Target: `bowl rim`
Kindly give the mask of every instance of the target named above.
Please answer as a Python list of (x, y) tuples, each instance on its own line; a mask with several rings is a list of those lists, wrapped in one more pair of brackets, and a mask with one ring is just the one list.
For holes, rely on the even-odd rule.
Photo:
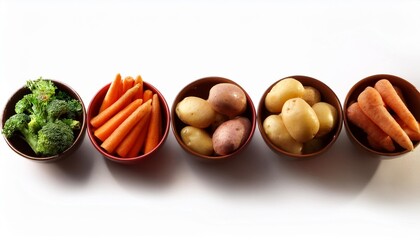
[[(329, 150), (335, 143), (339, 137), (341, 133), (343, 125), (344, 116), (343, 115), (343, 110), (341, 102), (336, 93), (326, 84), (320, 80), (306, 75), (293, 75), (284, 77), (274, 82), (265, 90), (261, 96), (258, 107), (258, 127), (260, 131), (261, 136), (270, 149), (277, 154), (287, 156), (296, 159), (308, 159), (323, 154)], [(336, 129), (332, 137), (330, 142), (321, 149), (315, 152), (302, 154), (297, 154), (288, 152), (276, 146), (269, 140), (264, 131), (263, 125), (262, 112), (265, 107), (265, 102), (264, 98), (271, 89), (279, 82), (288, 78), (293, 78), (299, 81), (299, 79), (304, 79), (316, 82), (324, 87), (326, 90), (331, 92), (334, 100), (337, 101), (337, 107), (338, 105), (337, 113), (338, 119)], [(310, 85), (303, 85), (306, 86), (312, 86)]]
[[(365, 77), (357, 81), (349, 90), (346, 95), (345, 100), (343, 105), (344, 121), (345, 130), (349, 137), (351, 141), (361, 148), (365, 151), (374, 155), (378, 155), (384, 157), (394, 157), (403, 155), (408, 153), (412, 151), (406, 149), (402, 151), (396, 152), (387, 152), (376, 150), (367, 146), (358, 139), (353, 133), (350, 126), (351, 124), (348, 119), (346, 114), (348, 106), (351, 102), (353, 94), (357, 90), (364, 85), (372, 85), (371, 82), (378, 81), (382, 79), (387, 79), (391, 78), (401, 82), (403, 82), (414, 89), (417, 89), (413, 84), (403, 78), (395, 75), (389, 74), (385, 74), (376, 74)], [(420, 141), (419, 141), (414, 145), (414, 149), (419, 145)]]
[[(58, 85), (61, 85), (69, 89), (77, 98), (77, 100), (81, 103), (82, 107), (82, 125), (77, 136), (75, 138), (71, 146), (70, 146), (65, 150), (61, 153), (51, 156), (43, 157), (37, 156), (33, 156), (26, 154), (22, 152), (16, 147), (2, 134), (8, 146), (15, 152), (24, 158), (38, 162), (52, 162), (56, 160), (61, 159), (66, 157), (74, 151), (77, 146), (80, 145), (84, 138), (87, 126), (87, 113), (85, 105), (83, 100), (77, 91), (73, 88), (67, 84), (61, 81), (47, 78), (43, 80), (49, 80), (53, 82), (57, 88), (61, 90)], [(5, 120), (6, 122), (5, 116), (6, 108), (12, 103), (12, 99), (14, 95), (21, 91), (30, 93), (30, 90), (26, 88), (26, 85), (24, 85), (18, 89), (12, 94), (4, 107), (2, 114), (2, 130)]]
[[(156, 87), (149, 83), (143, 80), (144, 88), (149, 89), (154, 93), (158, 94), (159, 99), (161, 103), (161, 112), (166, 114), (166, 122), (165, 127), (162, 132), (162, 136), (158, 143), (158, 145), (148, 153), (144, 154), (134, 157), (125, 157), (125, 158), (110, 154), (103, 150), (96, 142), (99, 141), (93, 133), (93, 129), (91, 125), (87, 124), (87, 131), (89, 139), (94, 148), (104, 157), (109, 160), (114, 162), (127, 164), (131, 164), (140, 162), (154, 154), (163, 145), (167, 138), (169, 133), (170, 125), (170, 114), (168, 105), (166, 100), (164, 96)], [(97, 91), (90, 101), (87, 112), (87, 122), (89, 122), (94, 117), (90, 115), (94, 108), (93, 104), (95, 100), (99, 100), (101, 93), (106, 94), (106, 92), (109, 88), (112, 82), (110, 82)]]
[[(178, 92), (173, 101), (171, 109), (171, 119), (172, 131), (175, 138), (178, 143), (184, 151), (193, 156), (198, 157), (197, 160), (205, 162), (217, 162), (229, 159), (241, 152), (242, 152), (251, 141), (255, 132), (256, 127), (257, 117), (256, 110), (253, 102), (250, 96), (247, 92), (241, 85), (234, 81), (230, 79), (224, 77), (216, 76), (207, 76), (195, 80), (189, 83), (183, 87)], [(253, 119), (249, 119), (251, 123), (251, 129), (248, 137), (240, 147), (233, 152), (225, 155), (213, 155), (209, 156), (200, 154), (192, 150), (185, 145), (180, 137), (175, 125), (177, 124), (175, 122), (178, 118), (175, 112), (176, 106), (176, 102), (182, 101), (180, 93), (194, 86), (206, 81), (211, 80), (220, 83), (231, 83), (237, 86), (244, 92), (247, 99), (247, 108), (251, 113)]]

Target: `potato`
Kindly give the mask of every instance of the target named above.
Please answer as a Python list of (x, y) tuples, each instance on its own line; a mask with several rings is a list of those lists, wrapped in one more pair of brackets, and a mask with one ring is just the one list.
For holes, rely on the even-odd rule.
[(337, 123), (337, 110), (335, 107), (328, 103), (324, 102), (319, 102), (315, 104), (312, 107), (316, 114), (319, 121), (319, 125), (320, 125), (318, 133), (317, 132), (316, 137), (320, 137), (324, 136), (330, 132), (333, 129)]
[(247, 139), (251, 131), (251, 123), (249, 119), (244, 117), (238, 117), (227, 121), (221, 124), (215, 131), (212, 136), (213, 146), (215, 152), (220, 155), (226, 155), (231, 153), (238, 149)]
[(210, 131), (214, 132), (217, 128), (218, 127), (224, 122), (230, 119), (229, 118), (229, 117), (220, 113), (216, 112), (216, 116), (213, 122), (210, 126)]
[(267, 110), (273, 113), (281, 113), (284, 103), (289, 99), (298, 97), (302, 97), (304, 93), (304, 88), (302, 84), (297, 80), (293, 78), (287, 78), (282, 80), (275, 84), (265, 97), (265, 106)]
[(186, 97), (176, 105), (176, 113), (180, 120), (186, 124), (189, 125), (200, 128), (205, 128), (209, 126), (213, 123), (216, 116), (216, 113), (207, 101), (201, 98), (193, 96)]
[(319, 129), (320, 124), (317, 116), (315, 112), (309, 104), (301, 98), (293, 98), (286, 101), (283, 106), (282, 111), (282, 118), (285, 126), (291, 136), (297, 141), (303, 143), (312, 139), (317, 133)]
[(306, 101), (310, 106), (314, 105), (316, 103), (321, 101), (321, 95), (319, 91), (315, 88), (311, 86), (304, 86), (304, 93), (302, 97), (302, 99)]
[(244, 92), (241, 88), (234, 84), (230, 83), (220, 83), (215, 85), (210, 89), (209, 94), (208, 101), (214, 110), (231, 118), (235, 117), (243, 113), (246, 109), (247, 105), (247, 101), (246, 96)]
[(205, 155), (212, 155), (214, 151), (213, 150), (212, 138), (210, 136), (205, 130), (191, 126), (186, 126), (181, 130), (180, 134), (183, 142), (192, 150), (200, 154)]
[(281, 115), (274, 114), (269, 116), (264, 120), (263, 125), (264, 132), (265, 132), (272, 143), (276, 146), (288, 152), (296, 154), (301, 154), (303, 144), (299, 142), (292, 138), (284, 125)]

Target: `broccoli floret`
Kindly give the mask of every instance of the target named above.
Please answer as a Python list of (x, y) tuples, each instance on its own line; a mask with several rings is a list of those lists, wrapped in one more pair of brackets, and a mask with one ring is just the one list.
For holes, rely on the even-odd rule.
[(82, 112), (82, 107), (81, 102), (75, 99), (72, 99), (67, 101), (68, 107), (67, 118), (75, 119), (76, 118), (80, 116), (81, 116)]
[(68, 103), (64, 100), (54, 99), (50, 101), (46, 107), (47, 115), (48, 117), (48, 121), (54, 121), (64, 115), (69, 112)]
[(32, 107), (32, 101), (31, 103), (32, 94), (27, 94), (15, 104), (15, 112), (18, 113), (31, 113), (33, 112)]
[(71, 146), (74, 141), (74, 137), (72, 129), (66, 124), (61, 121), (57, 121), (55, 122), (48, 122), (39, 130), (38, 135), (38, 139), (36, 151), (40, 154), (46, 156), (50, 156), (58, 154), (64, 151)]
[(61, 121), (69, 126), (73, 130), (79, 130), (81, 127), (80, 121), (68, 118), (63, 119), (59, 120)]
[(22, 134), (20, 136), (25, 140), (34, 151), (36, 154), (37, 152), (37, 144), (38, 138), (36, 133), (30, 131), (28, 127), (28, 124), (31, 120), (31, 118), (27, 115), (23, 113), (18, 113), (16, 114), (11, 116), (5, 123), (3, 127), (2, 132), (5, 136), (7, 138), (11, 138), (14, 134), (18, 133)]
[(42, 102), (47, 102), (49, 101), (51, 97), (55, 95), (56, 87), (52, 81), (43, 79), (40, 77), (39, 79), (35, 80), (28, 80), (26, 84), (27, 88), (29, 88), (35, 97)]

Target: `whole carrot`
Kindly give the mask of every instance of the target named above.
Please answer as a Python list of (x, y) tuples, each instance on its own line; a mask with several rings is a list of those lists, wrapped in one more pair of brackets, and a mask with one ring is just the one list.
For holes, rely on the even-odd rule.
[(408, 127), (419, 133), (420, 133), (419, 126), (415, 118), (399, 96), (397, 92), (391, 83), (387, 79), (383, 79), (376, 82), (374, 87), (378, 91), (381, 96), (383, 100), (400, 118), (400, 119), (406, 123)]
[(154, 149), (157, 146), (161, 136), (161, 126), (162, 122), (161, 115), (160, 104), (159, 99), (157, 94), (153, 94), (152, 101), (152, 108), (151, 117), (149, 125), (148, 131), (144, 148), (144, 152), (147, 153)]
[[(420, 141), (420, 133), (418, 132), (416, 132), (407, 126), (407, 124), (401, 120), (398, 116), (394, 116), (394, 117), (397, 122), (406, 133), (408, 136), (412, 141)], [(420, 128), (420, 123), (418, 123), (418, 124)]]
[(347, 108), (347, 116), (350, 121), (358, 127), (362, 129), (368, 136), (368, 141), (372, 148), (379, 150), (384, 149), (391, 152), (395, 151), (395, 147), (391, 138), (381, 129), (367, 116), (365, 114), (361, 109), (358, 103), (356, 102), (352, 104)]
[(101, 145), (101, 147), (105, 149), (108, 153), (113, 153), (116, 148), (139, 121), (145, 116), (147, 112), (151, 111), (151, 100), (148, 101), (144, 103), (139, 107), (122, 123), (118, 127)]
[(93, 127), (97, 128), (104, 124), (105, 122), (130, 103), (133, 97), (139, 89), (139, 85), (136, 85), (131, 88), (125, 93), (115, 102), (103, 111), (93, 118), (92, 118), (90, 122)]
[(146, 121), (145, 125), (138, 135), (133, 146), (132, 147), (129, 151), (127, 155), (127, 157), (134, 157), (139, 155), (141, 150), (143, 146), (147, 136), (148, 128), (150, 121), (150, 115), (152, 114), (148, 114), (146, 117), (145, 121)]
[(99, 139), (103, 141), (112, 134), (112, 133), (124, 120), (142, 104), (142, 99), (136, 99), (116, 114), (102, 125), (94, 131), (94, 135)]
[(138, 75), (135, 80), (134, 84), (140, 84), (140, 86), (139, 90), (135, 96), (135, 98), (140, 99), (144, 98), (143, 97), (143, 88), (144, 88), (143, 84), (143, 80), (141, 76), (139, 75)]
[(112, 82), (105, 96), (100, 108), (99, 112), (101, 112), (103, 111), (115, 102), (116, 102), (119, 97), (121, 96), (122, 88), (122, 84), (121, 75), (118, 73), (115, 78)]
[(150, 89), (146, 89), (145, 91), (144, 89), (143, 96), (143, 100), (146, 101), (150, 99), (152, 99), (153, 93)]
[(127, 78), (126, 76), (122, 82), (122, 94), (123, 94), (134, 85), (134, 80), (131, 76), (127, 76)]
[(401, 146), (408, 150), (413, 150), (413, 144), (407, 135), (400, 126), (386, 109), (384, 106), (384, 103), (380, 94), (376, 89), (371, 87), (367, 87), (364, 91), (359, 94), (358, 99), (358, 103), (363, 112), (377, 125), (387, 134)]
[(129, 153), (130, 149), (132, 149), (135, 144), (138, 137), (142, 130), (146, 130), (148, 120), (150, 113), (150, 107), (145, 114), (145, 115), (133, 128), (122, 141), (118, 146), (116, 149), (116, 153), (120, 156), (123, 157), (127, 157), (128, 153)]

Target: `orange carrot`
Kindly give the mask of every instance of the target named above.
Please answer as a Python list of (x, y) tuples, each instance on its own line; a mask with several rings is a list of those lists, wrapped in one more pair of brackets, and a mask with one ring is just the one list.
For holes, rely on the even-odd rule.
[(101, 144), (101, 147), (105, 149), (108, 153), (113, 153), (116, 148), (133, 128), (147, 113), (151, 111), (151, 101), (149, 100), (136, 109), (128, 118), (124, 120), (124, 122), (120, 124), (116, 130)]
[(141, 76), (139, 75), (138, 75), (135, 80), (135, 84), (140, 84), (140, 86), (139, 90), (136, 95), (135, 98), (142, 99), (143, 97), (143, 88), (144, 88), (143, 84), (143, 80)]
[(367, 87), (364, 91), (359, 94), (358, 99), (358, 103), (363, 112), (379, 127), (395, 141), (404, 148), (408, 150), (413, 150), (413, 144), (407, 135), (400, 126), (386, 109), (384, 106), (384, 103), (379, 92), (375, 88), (371, 87)]
[(147, 136), (144, 148), (144, 152), (147, 153), (154, 149), (157, 146), (161, 136), (161, 127), (162, 121), (161, 116), (161, 112), (159, 99), (157, 94), (153, 94), (152, 101), (152, 109), (150, 122), (149, 124)]
[(420, 131), (418, 124), (415, 118), (399, 96), (397, 92), (391, 83), (387, 79), (383, 79), (378, 81), (375, 85), (375, 89), (379, 92), (383, 100), (401, 119), (403, 121), (407, 124), (408, 127), (419, 133)]
[(127, 157), (128, 154), (135, 144), (138, 137), (141, 132), (142, 131), (147, 129), (146, 123), (147, 124), (148, 123), (148, 119), (150, 114), (150, 109), (146, 114), (133, 128), (122, 141), (118, 146), (116, 149), (116, 153), (120, 156), (123, 157)]
[(127, 155), (127, 157), (134, 157), (139, 155), (141, 150), (143, 146), (147, 135), (149, 123), (150, 123), (150, 115), (152, 114), (148, 114), (146, 117), (146, 121), (145, 125), (138, 135), (134, 145), (132, 147), (129, 151)]
[(99, 139), (104, 142), (106, 138), (109, 137), (116, 128), (133, 112), (142, 104), (142, 99), (136, 99), (116, 114), (102, 125), (94, 131), (94, 135)]
[(133, 97), (139, 89), (139, 85), (136, 85), (131, 88), (125, 93), (115, 102), (103, 111), (93, 118), (92, 118), (90, 122), (93, 127), (97, 128), (101, 126), (102, 125), (113, 116), (130, 103)]
[(121, 75), (118, 73), (115, 78), (113, 82), (111, 84), (105, 96), (100, 108), (99, 112), (101, 112), (117, 101), (117, 100), (120, 96), (120, 92), (122, 91), (122, 84)]
[(127, 78), (126, 76), (122, 82), (123, 86), (122, 91), (122, 93), (124, 93), (129, 89), (134, 86), (134, 80), (131, 76), (127, 76)]
[(350, 121), (358, 127), (362, 129), (368, 136), (368, 141), (372, 148), (377, 150), (384, 149), (391, 152), (395, 151), (395, 147), (391, 138), (383, 131), (367, 116), (363, 112), (357, 102), (351, 104), (347, 109), (347, 116)]
[(143, 100), (146, 101), (150, 99), (152, 99), (153, 93), (150, 89), (146, 89), (143, 93)]
[[(408, 136), (412, 141), (420, 141), (420, 133), (416, 132), (407, 126), (407, 124), (401, 120), (398, 116), (394, 116), (394, 117), (397, 122), (406, 133)], [(420, 123), (417, 123), (419, 126), (420, 128)]]

